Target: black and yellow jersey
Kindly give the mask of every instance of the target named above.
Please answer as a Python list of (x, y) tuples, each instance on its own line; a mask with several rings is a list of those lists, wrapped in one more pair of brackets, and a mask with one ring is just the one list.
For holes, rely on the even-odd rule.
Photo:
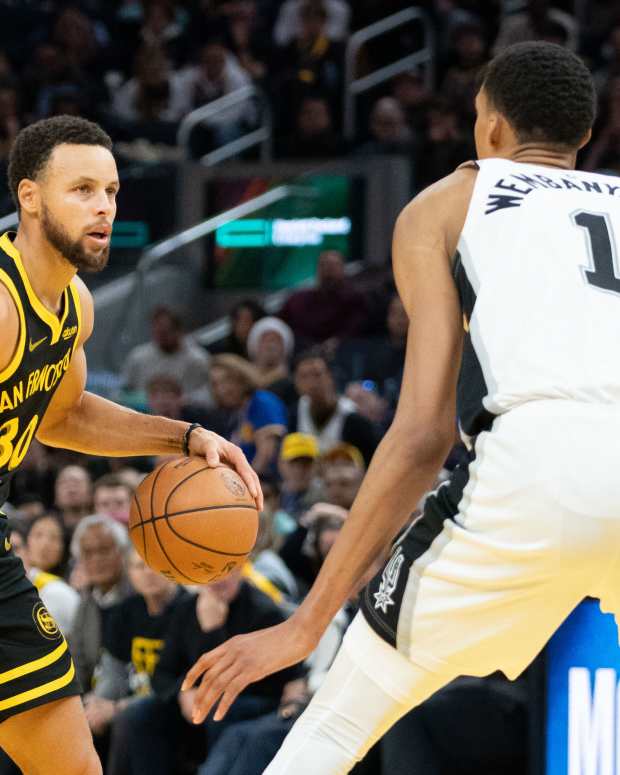
[(49, 311), (36, 296), (25, 270), (19, 251), (15, 248), (10, 233), (0, 236), (0, 281), (11, 295), (19, 314), (19, 335), (16, 349), (10, 362), (0, 373), (0, 506), (7, 498), (11, 476), (23, 460), (46, 410), (63, 376), (68, 368), (79, 337), (81, 322), (81, 310), (78, 292), (73, 281), (63, 292), (59, 317)]

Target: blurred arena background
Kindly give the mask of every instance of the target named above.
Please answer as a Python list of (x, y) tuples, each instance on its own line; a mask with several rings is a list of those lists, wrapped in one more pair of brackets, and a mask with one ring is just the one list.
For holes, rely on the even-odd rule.
[[(320, 684), (356, 608), (354, 599), (339, 614), (309, 662), (247, 688), (224, 723), (193, 727), (179, 681), (198, 655), (236, 633), (256, 629), (289, 615), (308, 589), (346, 516), (375, 447), (391, 421), (399, 393), (408, 319), (394, 289), (390, 265), (391, 232), (397, 213), (415, 193), (475, 155), (472, 133), (478, 74), (491, 55), (520, 40), (545, 39), (577, 50), (593, 71), (601, 101), (593, 141), (580, 153), (579, 168), (620, 174), (620, 4), (615, 0), (422, 0), (415, 4), (393, 0), (0, 0), (0, 232), (15, 228), (17, 218), (6, 184), (6, 161), (18, 130), (39, 118), (71, 113), (99, 122), (113, 137), (122, 183), (109, 267), (101, 275), (84, 277), (94, 294), (97, 326), (88, 345), (89, 389), (138, 409), (204, 424), (240, 444), (260, 475), (267, 500), (257, 547), (243, 574), (207, 588), (183, 590), (152, 574), (129, 548), (125, 527), (133, 488), (157, 461), (90, 458), (34, 444), (14, 483), (7, 509), (13, 525), (12, 539), (49, 608), (68, 637), (85, 691), (86, 711), (107, 775), (260, 775), (305, 703)], [(587, 600), (533, 666), (514, 684), (500, 676), (458, 680), (402, 720), (354, 771), (360, 775), (543, 775), (613, 775), (620, 772), (620, 739), (616, 722), (618, 647), (609, 621)], [(462, 454), (455, 428), (455, 445), (441, 475), (446, 475)], [(17, 772), (5, 756), (0, 773)]]

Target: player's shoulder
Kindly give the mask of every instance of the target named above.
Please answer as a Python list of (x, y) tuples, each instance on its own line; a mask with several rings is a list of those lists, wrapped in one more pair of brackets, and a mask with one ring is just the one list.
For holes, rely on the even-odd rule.
[(430, 216), (435, 222), (453, 219), (466, 213), (471, 199), (479, 168), (475, 161), (469, 161), (460, 165), (456, 170), (427, 187), (415, 196), (405, 207), (399, 216), (399, 220), (406, 223), (421, 216)]
[(423, 190), (412, 199), (401, 212), (397, 220), (395, 233), (396, 239), (409, 241), (422, 231), (429, 237), (435, 236), (435, 241), (444, 243), (448, 253), (452, 256), (465, 222), (479, 169), (475, 162), (466, 162), (451, 173)]

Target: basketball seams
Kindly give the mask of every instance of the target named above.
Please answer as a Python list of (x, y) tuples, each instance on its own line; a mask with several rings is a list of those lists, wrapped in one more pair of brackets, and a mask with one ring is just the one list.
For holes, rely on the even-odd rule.
[[(184, 542), (199, 548), (210, 552), (214, 554), (236, 557), (247, 556), (253, 547), (251, 547), (248, 551), (236, 553), (232, 552), (217, 550), (207, 546), (195, 542), (183, 535), (177, 532), (168, 519), (168, 516), (174, 516), (172, 515), (162, 517), (166, 520), (166, 523), (172, 533)], [(193, 512), (198, 510), (192, 510)]]
[[(181, 487), (194, 477), (207, 471), (220, 468), (231, 470), (228, 466), (222, 465), (214, 466), (204, 465), (188, 474), (169, 489), (171, 475), (173, 480), (182, 471), (170, 473), (172, 468), (181, 467), (176, 465), (178, 460), (174, 459), (168, 461), (158, 468), (151, 476), (151, 482), (142, 482), (151, 485), (144, 505), (146, 510), (150, 507), (150, 512), (145, 520), (145, 514), (142, 510), (142, 505), (138, 497), (134, 494), (136, 518), (129, 529), (130, 533), (138, 526), (141, 530), (145, 561), (148, 550), (148, 545), (152, 538), (146, 539), (147, 524), (152, 523), (153, 536), (156, 541), (162, 556), (168, 564), (171, 570), (168, 574), (176, 573), (178, 577), (177, 581), (186, 580), (186, 583), (201, 584), (206, 582), (195, 579), (182, 570), (172, 557), (175, 553), (172, 549), (179, 543), (188, 545), (188, 551), (190, 546), (199, 550), (207, 555), (216, 555), (224, 558), (228, 557), (239, 562), (239, 558), (247, 557), (249, 552), (230, 552), (212, 548), (186, 537), (180, 530), (181, 525), (177, 531), (173, 525), (173, 518), (192, 515), (201, 516), (200, 511), (223, 511), (233, 509), (258, 511), (253, 503), (225, 503), (220, 505), (196, 507), (189, 509), (184, 509), (169, 513), (168, 511), (172, 497)], [(156, 491), (157, 484), (164, 469), (169, 473), (164, 479), (162, 498), (158, 497)], [(157, 553), (155, 543), (150, 548), (149, 554), (157, 566), (162, 561), (157, 559)], [(155, 501), (161, 505), (163, 500), (163, 514), (155, 515)], [(210, 493), (210, 486), (200, 486), (196, 492)], [(183, 521), (186, 526), (197, 525), (190, 517), (190, 521)], [(202, 541), (201, 529), (199, 525), (196, 538)], [(179, 563), (185, 568), (185, 557), (179, 557)], [(245, 520), (240, 512), (232, 519)], [(208, 515), (203, 515), (206, 520), (205, 525), (211, 524)], [(165, 520), (165, 527), (160, 527), (161, 520)], [(225, 528), (227, 521), (222, 513), (224, 520), (222, 524)], [(183, 496), (179, 505), (185, 505)], [(198, 459), (192, 468), (197, 464), (201, 465)], [(190, 529), (190, 535), (197, 528)], [(216, 477), (219, 483), (220, 476)], [(208, 533), (203, 537), (208, 538)], [(247, 488), (244, 489), (247, 495)], [(191, 567), (187, 569), (191, 571)]]
[(181, 576), (189, 581), (194, 584), (204, 584), (204, 582), (193, 579), (189, 576), (181, 571), (171, 559), (163, 545), (161, 540), (156, 526), (153, 520), (149, 520), (154, 524), (152, 526), (155, 537), (159, 545), (162, 552), (170, 564), (177, 572)]
[[(164, 503), (163, 514), (164, 518), (166, 516), (170, 500), (175, 492), (186, 482), (195, 476), (211, 468), (210, 466), (206, 465), (205, 466), (191, 473), (177, 483), (171, 490), (168, 494)], [(153, 508), (152, 511), (153, 514)]]
[(140, 521), (138, 525), (135, 525), (130, 528), (129, 532), (136, 527), (141, 527), (142, 531), (143, 551), (143, 556), (144, 562), (148, 564), (147, 555), (147, 547), (145, 533), (144, 522), (143, 518), (140, 504), (135, 492), (134, 491), (133, 498), (137, 508)]
[(162, 552), (170, 564), (180, 576), (188, 580), (193, 583), (200, 583), (190, 577), (179, 569), (171, 559), (162, 542), (159, 535), (156, 523), (152, 516), (154, 512), (154, 497), (155, 487), (160, 475), (172, 462), (176, 462), (176, 460), (170, 460), (158, 469), (155, 475), (151, 489), (150, 496), (150, 508), (151, 518), (147, 521), (151, 522), (154, 535), (159, 545)]

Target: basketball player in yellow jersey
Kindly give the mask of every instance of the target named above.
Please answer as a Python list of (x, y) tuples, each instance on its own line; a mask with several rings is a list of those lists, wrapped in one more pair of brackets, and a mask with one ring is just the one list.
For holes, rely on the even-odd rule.
[[(17, 137), (9, 159), (9, 185), (19, 212), (19, 231), (0, 236), (0, 505), (6, 500), (10, 478), (23, 459), (33, 436), (48, 445), (104, 456), (188, 454), (203, 456), (211, 466), (225, 460), (241, 474), (260, 507), (262, 498), (258, 481), (240, 449), (200, 426), (134, 412), (85, 391), (86, 361), (83, 347), (93, 328), (93, 301), (76, 271), (100, 271), (107, 264), (119, 182), (109, 137), (98, 126), (79, 118), (63, 116), (42, 121), (25, 128)], [(27, 775), (100, 775), (101, 768), (82, 708), (73, 664), (62, 634), (25, 577), (21, 562), (12, 552), (6, 534), (6, 517), (0, 518), (0, 745)]]

